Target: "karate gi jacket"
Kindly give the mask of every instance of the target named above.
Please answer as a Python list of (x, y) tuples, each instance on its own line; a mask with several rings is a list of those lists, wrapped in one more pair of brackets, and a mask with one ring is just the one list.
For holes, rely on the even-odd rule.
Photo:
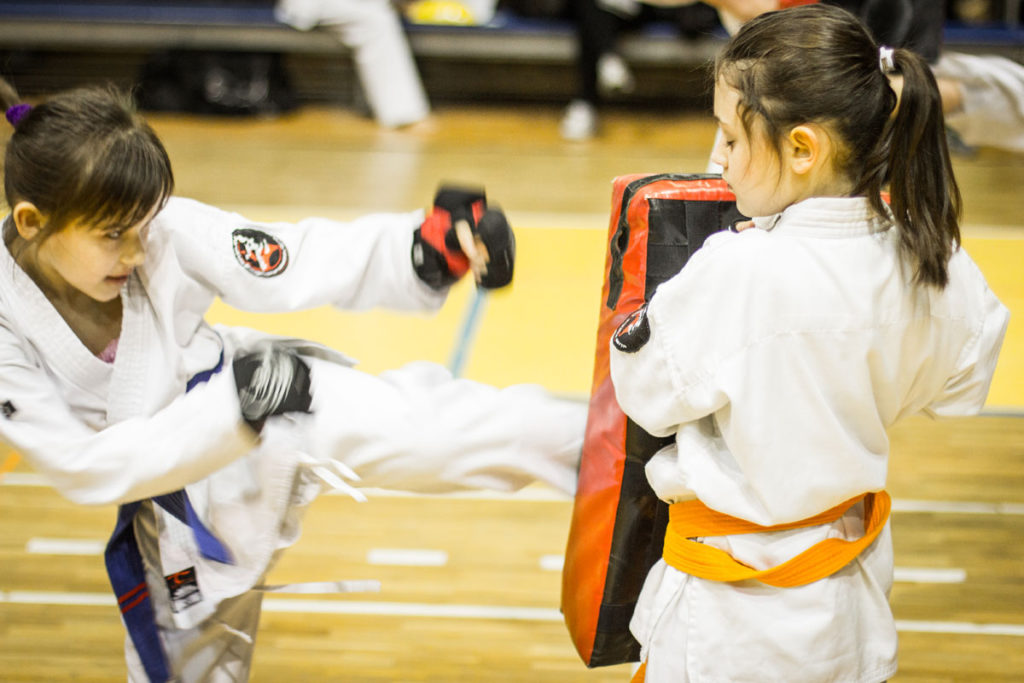
[[(654, 456), (647, 466), (647, 477), (658, 497), (670, 503), (696, 498), (714, 510), (765, 526), (806, 519), (856, 496), (885, 488), (889, 449), (887, 428), (906, 415), (954, 416), (977, 413), (986, 399), (1009, 314), (988, 287), (981, 272), (962, 248), (953, 252), (946, 289), (908, 284), (912, 275), (898, 257), (896, 228), (876, 216), (864, 198), (814, 198), (793, 205), (778, 216), (757, 221), (764, 228), (714, 234), (678, 274), (657, 289), (646, 310), (649, 340), (627, 351), (611, 346), (610, 368), (617, 398), (626, 414), (654, 436), (675, 436), (675, 443)], [(882, 681), (896, 670), (896, 633), (887, 598), (892, 580), (892, 541), (887, 528), (859, 558), (832, 577), (796, 588), (777, 588), (756, 582), (722, 583), (689, 577), (659, 561), (648, 576), (630, 627), (648, 659), (647, 681), (747, 681), (771, 682)], [(854, 539), (863, 535), (862, 503), (834, 523), (791, 531), (701, 539), (757, 570), (776, 566), (826, 537)]]
[[(156, 507), (158, 539), (139, 537), (153, 584), (177, 570), (194, 565), (205, 600), (167, 615), (157, 608), (161, 625), (193, 626), (209, 615), (221, 599), (242, 593), (260, 581), (277, 550), (295, 541), (302, 510), (321, 489), (321, 481), (309, 473), (311, 445), (287, 425), (313, 416), (269, 420), (260, 439), (242, 422), (230, 358), (237, 352), (267, 337), (258, 331), (210, 326), (203, 316), (216, 297), (248, 311), (287, 311), (326, 305), (358, 310), (378, 306), (410, 310), (436, 310), (447, 296), (422, 284), (411, 267), (412, 232), (422, 222), (422, 212), (372, 215), (347, 223), (311, 218), (295, 224), (259, 224), (189, 199), (172, 198), (145, 231), (146, 259), (122, 290), (123, 322), (115, 363), (106, 363), (88, 351), (6, 249), (0, 249), (0, 405), (0, 436), (67, 498), (83, 505), (136, 501), (185, 487), (199, 515), (230, 549), (236, 562), (228, 566), (201, 557), (188, 526)], [(362, 377), (342, 364), (309, 359), (317, 375), (343, 370)], [(186, 394), (187, 380), (220, 364), (222, 370)], [(316, 416), (323, 422), (344, 423), (344, 414)]]

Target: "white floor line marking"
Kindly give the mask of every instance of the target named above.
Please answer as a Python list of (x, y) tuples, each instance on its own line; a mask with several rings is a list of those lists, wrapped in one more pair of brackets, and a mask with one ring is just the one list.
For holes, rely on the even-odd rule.
[[(401, 213), (415, 209), (399, 207), (341, 207), (332, 205), (260, 204), (248, 203), (221, 206), (226, 210), (235, 211), (253, 220), (270, 221), (296, 221), (308, 216), (316, 216), (343, 221), (350, 221), (368, 214), (389, 211)], [(606, 212), (550, 211), (523, 211), (507, 210), (510, 221), (518, 229), (583, 229), (603, 232), (607, 230), (610, 215)], [(976, 224), (961, 225), (961, 232), (965, 237), (992, 239), (1017, 240), (1024, 238), (1024, 230), (1020, 225)]]
[[(263, 611), (268, 612), (310, 614), (325, 614), (477, 619), (490, 619), (559, 622), (564, 619), (558, 608), (499, 606), (452, 604), (442, 604), (272, 598), (267, 597), (263, 603)], [(896, 620), (897, 631), (944, 634), (987, 635), (1024, 637), (1024, 624)], [(99, 593), (75, 593), (12, 591), (0, 592), (0, 603), (19, 604), (73, 606), (115, 606), (114, 595)]]
[(42, 487), (49, 486), (47, 480), (41, 475), (35, 473), (17, 472), (9, 472), (0, 479), (0, 486), (22, 486), (33, 487), (31, 486)]
[(0, 601), (13, 604), (48, 605), (79, 606), (113, 606), (117, 604), (113, 594), (101, 593), (42, 592), (38, 591), (7, 591), (0, 593)]
[(896, 566), (894, 570), (894, 582), (915, 583), (946, 584), (965, 583), (968, 574), (964, 569), (956, 568), (928, 568), (902, 567)]
[(899, 512), (937, 513), (962, 514), (1024, 515), (1024, 504), (1016, 503), (989, 503), (965, 501), (946, 501), (899, 499), (894, 499), (892, 503), (892, 511)]
[(562, 571), (564, 564), (564, 556), (562, 555), (551, 554), (541, 556), (539, 562), (540, 569), (544, 571)]
[[(221, 208), (240, 213), (251, 219), (269, 222), (274, 221), (296, 221), (308, 216), (316, 216), (341, 221), (351, 221), (362, 216), (383, 211), (380, 207), (370, 208), (348, 208), (335, 206), (240, 204), (236, 205), (226, 205)], [(518, 229), (559, 229), (590, 230), (603, 233), (608, 229), (609, 213), (524, 211), (507, 211), (510, 222)], [(388, 209), (383, 210), (403, 213), (409, 209), (396, 208)]]
[(1016, 636), (1020, 637), (1024, 636), (1024, 624), (981, 624), (969, 622), (910, 621), (906, 620), (896, 620), (897, 630), (903, 632), (919, 632), (949, 634), (985, 635)]
[[(435, 498), (445, 500), (457, 499), (472, 500), (499, 500), (532, 502), (543, 501), (565, 502), (572, 499), (569, 495), (545, 486), (530, 486), (516, 492), (480, 491), (468, 491), (443, 494), (423, 494), (412, 492), (371, 488), (361, 489), (369, 498)], [(906, 499), (893, 499), (892, 510), (898, 512), (967, 514), (1024, 515), (1024, 503), (922, 500)], [(13, 471), (0, 479), (0, 486), (48, 487), (49, 483), (39, 474)], [(323, 495), (348, 495), (341, 492), (327, 492)]]
[[(450, 558), (446, 551), (431, 549), (394, 549), (376, 548), (368, 551), (366, 560), (368, 564), (382, 566), (445, 566)], [(26, 547), (26, 552), (30, 554), (74, 555), (102, 555), (106, 542), (99, 539), (63, 539), (31, 538)], [(968, 573), (962, 568), (937, 568), (894, 567), (895, 582), (941, 584), (964, 583)], [(546, 554), (539, 557), (538, 564), (541, 571), (561, 572), (564, 565), (564, 556), (559, 554)]]
[(1024, 239), (1024, 229), (1019, 225), (1006, 225), (984, 224), (966, 224), (961, 227), (961, 233), (963, 237), (969, 238), (985, 239), (1018, 240)]
[(298, 583), (261, 585), (254, 588), (265, 592), (321, 595), (335, 593), (374, 592), (379, 593), (381, 589), (381, 581), (373, 580), (350, 580), (346, 581), (320, 582), (304, 582)]
[(97, 539), (60, 539), (35, 537), (29, 539), (26, 545), (25, 552), (29, 554), (70, 555), (101, 555), (104, 551), (107, 542)]
[[(434, 498), (444, 500), (499, 500), (536, 502), (543, 501), (563, 502), (572, 500), (571, 496), (565, 493), (546, 486), (530, 486), (515, 492), (505, 492), (485, 490), (473, 491), (464, 491), (441, 494), (423, 494), (414, 492), (372, 488), (365, 488), (359, 489), (370, 498)], [(329, 491), (326, 495), (335, 495)]]
[(448, 561), (448, 553), (442, 550), (428, 549), (397, 549), (375, 548), (368, 551), (366, 560), (368, 564), (375, 565), (404, 566), (445, 566)]
[(365, 615), (449, 618), (490, 619), (535, 621), (562, 621), (563, 617), (560, 611), (556, 608), (475, 605), (459, 604), (400, 603), (394, 602), (302, 600), (282, 599), (272, 601), (268, 599), (264, 603), (263, 610), (272, 612)]

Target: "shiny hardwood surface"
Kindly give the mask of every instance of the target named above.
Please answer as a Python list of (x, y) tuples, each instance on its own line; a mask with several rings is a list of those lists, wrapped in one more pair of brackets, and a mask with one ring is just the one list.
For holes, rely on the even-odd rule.
[[(510, 292), (489, 296), (483, 321), (471, 342), (465, 376), (498, 384), (532, 380), (580, 399), (588, 393), (611, 178), (624, 172), (703, 171), (714, 130), (706, 117), (616, 113), (606, 120), (605, 135), (588, 143), (565, 143), (558, 136), (555, 108), (477, 108), (440, 109), (432, 121), (412, 129), (388, 132), (341, 109), (310, 109), (276, 120), (230, 120), (151, 116), (174, 161), (179, 193), (266, 220), (292, 220), (313, 214), (343, 218), (370, 211), (424, 208), (441, 178), (482, 183), (520, 229), (517, 279)], [(335, 596), (268, 596), (255, 658), (253, 681), (448, 681), (623, 682), (630, 679), (630, 665), (588, 671), (580, 662), (557, 615), (559, 584), (557, 560), (564, 548), (571, 503), (539, 487), (511, 497), (411, 497), (376, 494), (364, 505), (339, 496), (324, 496), (311, 507), (302, 537), (270, 575), (271, 583), (370, 578), (382, 580), (381, 592)], [(966, 242), (995, 289), (1016, 314), (993, 392), (989, 416), (940, 422), (913, 417), (892, 430), (891, 492), (897, 503), (893, 519), (898, 568), (963, 571), (962, 582), (898, 581), (893, 592), (893, 611), (902, 624), (898, 683), (1017, 681), (1024, 679), (1024, 414), (1023, 262), (1024, 158), (987, 150), (955, 162), (966, 200)], [(102, 540), (113, 525), (114, 507), (75, 507), (44, 486), (32, 485), (31, 471), (21, 462), (0, 486), (0, 681), (123, 681), (122, 628), (113, 606), (40, 604), (60, 593), (105, 597), (108, 588), (100, 556), (27, 552), (31, 539)], [(317, 311), (280, 317), (248, 316), (217, 305), (210, 317), (318, 338), (353, 353), (372, 372), (415, 358), (449, 362), (474, 292), (462, 285), (437, 317), (430, 319)], [(447, 553), (444, 565), (418, 567), (370, 564), (372, 550), (427, 549)], [(484, 616), (439, 616), (437, 610), (471, 606), (488, 608)], [(306, 599), (322, 600), (316, 610), (344, 604), (349, 611), (296, 612)], [(530, 618), (510, 618), (512, 608), (534, 608)]]

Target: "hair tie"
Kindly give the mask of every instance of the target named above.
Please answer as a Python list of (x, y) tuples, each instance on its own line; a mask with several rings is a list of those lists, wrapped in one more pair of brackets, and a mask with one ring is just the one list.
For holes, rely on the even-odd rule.
[(894, 49), (887, 46), (879, 46), (879, 67), (883, 74), (888, 74), (896, 71), (894, 59)]
[(18, 104), (11, 107), (6, 110), (6, 117), (12, 126), (17, 127), (21, 121), (32, 109), (32, 105), (28, 104)]

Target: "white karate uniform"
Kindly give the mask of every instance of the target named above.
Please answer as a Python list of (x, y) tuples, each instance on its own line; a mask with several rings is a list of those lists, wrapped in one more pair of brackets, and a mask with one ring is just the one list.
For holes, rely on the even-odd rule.
[[(492, 387), (451, 377), (444, 367), (422, 361), (375, 377), (354, 369), (340, 353), (295, 341), (311, 367), (312, 413), (269, 418), (259, 440), (242, 421), (231, 365), (233, 355), (269, 337), (254, 330), (210, 326), (202, 317), (216, 296), (235, 307), (255, 311), (286, 311), (330, 304), (352, 310), (383, 306), (395, 309), (430, 310), (439, 307), (447, 294), (430, 289), (415, 276), (410, 257), (413, 230), (422, 222), (422, 213), (372, 215), (347, 223), (311, 218), (295, 224), (261, 224), (190, 200), (173, 198), (153, 221), (145, 237), (147, 257), (122, 290), (123, 320), (116, 360), (109, 364), (91, 355), (5, 248), (0, 258), (0, 435), (70, 500), (86, 504), (125, 503), (184, 488), (201, 519), (233, 553), (235, 564), (223, 564), (201, 557), (190, 528), (148, 501), (134, 520), (161, 635), (173, 669), (186, 681), (234, 680), (247, 674), (260, 597), (254, 593), (279, 551), (296, 540), (303, 511), (324, 486), (320, 473), (340, 462), (361, 477), (360, 485), (435, 492), (485, 487), (509, 491), (539, 479), (567, 492), (574, 490), (586, 405), (554, 399), (537, 386)], [(164, 577), (194, 566), (202, 601), (172, 605)], [(216, 365), (223, 352), (223, 369), (186, 394), (186, 381)], [(145, 680), (130, 640), (127, 645), (130, 676)]]
[(966, 144), (976, 146), (989, 146), (1020, 153), (1024, 152), (1024, 64), (996, 55), (972, 55), (944, 52), (933, 68), (936, 77), (954, 80), (961, 87), (963, 103), (961, 109), (946, 115), (946, 124), (957, 132)]
[[(976, 413), (984, 403), (1009, 316), (963, 248), (954, 253), (949, 265), (950, 284), (944, 289), (910, 286), (897, 254), (896, 230), (874, 216), (864, 198), (816, 198), (797, 203), (759, 229), (713, 235), (680, 272), (658, 288), (648, 305), (649, 340), (632, 353), (611, 349), (611, 376), (623, 411), (654, 436), (675, 435), (675, 444), (657, 453), (647, 465), (647, 477), (658, 497), (670, 503), (697, 498), (711, 508), (764, 526), (803, 520), (858, 495), (885, 488), (889, 446), (886, 429), (904, 415), (954, 416)], [(630, 627), (642, 646), (648, 682), (744, 681), (806, 683), (883, 681), (896, 671), (896, 632), (888, 600), (893, 575), (889, 528), (851, 564), (829, 578), (796, 588), (778, 588), (754, 581), (724, 583), (691, 577), (659, 561), (647, 578)], [(832, 524), (788, 531), (700, 539), (758, 570), (775, 566), (827, 537), (857, 539), (863, 534), (862, 503)]]
[(399, 15), (391, 0), (278, 0), (275, 9), (275, 18), (300, 30), (308, 30), (320, 25), (333, 32), (344, 46), (352, 49), (359, 80), (374, 116), (381, 125), (389, 127), (408, 125), (425, 119), (429, 114), (429, 104)]

